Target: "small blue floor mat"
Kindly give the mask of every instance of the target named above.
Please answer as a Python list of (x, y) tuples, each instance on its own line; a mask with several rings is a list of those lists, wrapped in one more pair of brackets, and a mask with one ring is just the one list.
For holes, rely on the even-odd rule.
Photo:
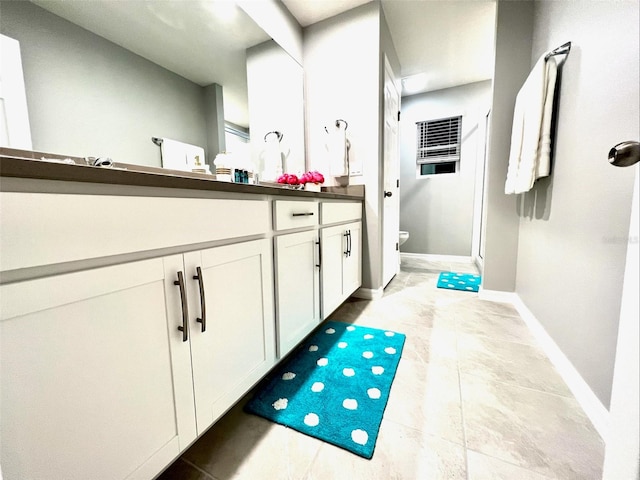
[(463, 273), (447, 272), (441, 272), (438, 279), (437, 288), (450, 289), (456, 290), (478, 292), (481, 281), (481, 275)]

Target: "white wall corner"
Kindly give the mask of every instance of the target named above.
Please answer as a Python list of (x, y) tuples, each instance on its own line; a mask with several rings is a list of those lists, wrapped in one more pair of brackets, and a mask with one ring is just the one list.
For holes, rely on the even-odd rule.
[(377, 300), (383, 297), (384, 291), (383, 286), (376, 289), (365, 288), (361, 287), (350, 296), (357, 298), (371, 300)]
[(552, 363), (590, 420), (601, 437), (606, 443), (608, 436), (610, 421), (609, 412), (582, 377), (535, 316), (524, 303), (517, 293), (491, 290), (486, 290), (480, 287), (479, 294), (479, 299), (505, 303), (511, 303), (517, 310), (523, 320), (536, 339), (539, 345)]
[(260, 27), (293, 58), (302, 66), (303, 60), (303, 49), (302, 28), (294, 17), (290, 12), (281, 2), (274, 0), (261, 1), (245, 0), (236, 0), (237, 5), (248, 14), (256, 24)]

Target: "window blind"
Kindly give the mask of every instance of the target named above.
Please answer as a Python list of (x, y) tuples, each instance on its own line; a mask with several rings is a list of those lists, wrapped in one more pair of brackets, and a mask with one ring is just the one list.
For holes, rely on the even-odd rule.
[(459, 161), (460, 157), (461, 125), (462, 116), (451, 117), (435, 120), (417, 122), (417, 164), (448, 162)]

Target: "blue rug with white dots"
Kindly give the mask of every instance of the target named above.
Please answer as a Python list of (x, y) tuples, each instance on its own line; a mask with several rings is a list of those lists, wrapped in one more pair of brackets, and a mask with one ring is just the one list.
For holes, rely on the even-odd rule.
[(295, 351), (288, 360), (267, 377), (254, 396), (245, 406), (245, 411), (255, 414), (340, 447), (368, 459), (372, 457), (384, 411), (405, 341), (405, 335), (401, 333), (331, 321), (325, 323)]
[(437, 288), (450, 289), (456, 290), (478, 292), (481, 281), (481, 275), (463, 273), (447, 272), (441, 272), (438, 279)]

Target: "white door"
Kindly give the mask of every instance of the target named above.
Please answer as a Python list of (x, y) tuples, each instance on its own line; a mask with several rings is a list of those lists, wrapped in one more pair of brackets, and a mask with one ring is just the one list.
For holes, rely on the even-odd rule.
[(0, 382), (2, 393), (1, 414), (1, 470), (6, 479), (149, 479), (156, 475), (196, 438), (189, 344), (183, 342), (177, 327), (180, 322), (179, 296), (173, 283), (175, 272), (182, 270), (182, 256), (177, 255), (9, 284), (0, 287)]
[[(188, 253), (184, 255), (185, 269), (189, 293), (189, 322), (197, 428), (200, 435), (231, 406), (272, 367), (275, 361), (275, 330), (273, 306), (273, 291), (272, 258), (269, 240), (264, 239)], [(203, 316), (202, 299), (205, 305)], [(200, 275), (202, 279), (202, 290), (200, 286)]]
[(399, 268), (399, 210), (400, 206), (399, 199), (399, 160), (398, 139), (399, 109), (400, 99), (395, 80), (395, 76), (385, 55), (384, 98), (384, 134), (383, 143), (384, 147), (383, 170), (383, 216), (382, 220), (383, 232), (382, 261), (383, 265), (382, 272), (382, 286), (385, 287), (397, 273)]
[(319, 289), (319, 254), (317, 246), (318, 239), (316, 230), (279, 236), (275, 238), (276, 259), (276, 303), (278, 343), (278, 358), (282, 358), (319, 324), (320, 320)]
[(635, 170), (635, 181), (626, 265), (622, 296), (621, 308), (610, 412), (611, 425), (606, 444), (605, 458), (603, 470), (603, 480), (637, 480), (639, 476), (638, 463), (640, 450), (639, 443), (639, 408), (640, 400), (639, 396), (640, 358), (639, 300), (638, 293), (640, 287), (639, 283), (640, 246), (638, 242), (640, 209), (639, 205), (640, 175), (637, 164)]

